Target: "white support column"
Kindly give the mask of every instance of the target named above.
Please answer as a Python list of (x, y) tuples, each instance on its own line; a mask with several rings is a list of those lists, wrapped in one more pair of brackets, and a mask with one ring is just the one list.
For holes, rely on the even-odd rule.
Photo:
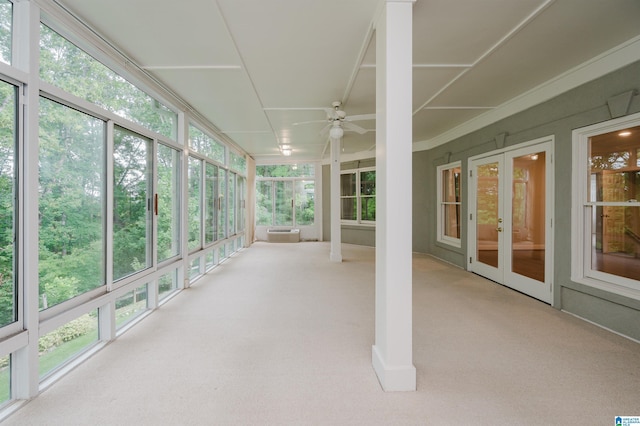
[(386, 0), (376, 26), (376, 175), (377, 204), (376, 231), (376, 297), (375, 342), (372, 356), (373, 366), (384, 391), (414, 391), (416, 387), (416, 371), (412, 361), (412, 8), (415, 0)]
[(38, 351), (39, 333), (39, 290), (38, 257), (39, 251), (38, 238), (38, 204), (39, 172), (38, 168), (39, 152), (39, 125), (38, 121), (39, 95), (39, 62), (40, 10), (36, 2), (13, 2), (14, 14), (14, 51), (14, 65), (30, 75), (24, 93), (24, 107), (20, 112), (23, 136), (21, 165), (23, 169), (19, 174), (22, 179), (20, 225), (23, 230), (22, 244), (19, 255), (19, 271), (23, 288), (23, 325), (28, 334), (28, 344), (14, 353), (11, 366), (16, 383), (12, 383), (12, 396), (18, 399), (29, 399), (35, 397), (39, 391)]
[(334, 262), (342, 262), (341, 243), (341, 226), (340, 203), (340, 144), (341, 138), (330, 137), (331, 147), (330, 183), (331, 203), (330, 209), (331, 227), (331, 245), (330, 260)]

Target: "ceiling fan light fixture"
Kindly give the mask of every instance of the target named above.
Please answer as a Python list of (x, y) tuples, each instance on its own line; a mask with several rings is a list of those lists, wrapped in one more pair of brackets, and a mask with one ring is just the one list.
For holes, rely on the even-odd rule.
[(341, 139), (344, 133), (343, 129), (339, 126), (334, 125), (334, 126), (331, 127), (330, 132), (330, 137), (333, 139)]
[(281, 151), (284, 156), (291, 156), (292, 152), (292, 149), (290, 148), (283, 148)]

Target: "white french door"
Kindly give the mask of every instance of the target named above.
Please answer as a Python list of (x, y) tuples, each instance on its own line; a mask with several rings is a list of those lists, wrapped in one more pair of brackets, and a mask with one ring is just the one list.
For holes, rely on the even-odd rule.
[(468, 228), (469, 270), (545, 302), (551, 304), (552, 278), (552, 226), (553, 198), (552, 141), (548, 140), (497, 154), (471, 158), (469, 162), (469, 209)]

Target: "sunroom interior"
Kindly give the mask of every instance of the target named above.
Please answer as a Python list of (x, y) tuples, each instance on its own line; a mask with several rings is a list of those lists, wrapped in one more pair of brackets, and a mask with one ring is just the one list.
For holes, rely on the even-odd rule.
[[(640, 359), (640, 101), (640, 3), (634, 0), (589, 1), (575, 0), (461, 0), (454, 3), (443, 0), (201, 1), (0, 0), (0, 419), (18, 419), (20, 409), (73, 370), (159, 312), (173, 310), (187, 290), (216, 281), (233, 262), (255, 249), (283, 254), (268, 266), (286, 270), (294, 257), (285, 250), (313, 253), (332, 267), (356, 268), (364, 255), (376, 273), (364, 276), (370, 285), (369, 365), (383, 392), (426, 390), (429, 386), (415, 369), (424, 365), (411, 341), (424, 327), (416, 276), (430, 282), (419, 265), (469, 276), (474, 289), (476, 277), (528, 299), (555, 315), (560, 313), (611, 334), (631, 360)], [(632, 376), (640, 373), (631, 363), (623, 365)], [(286, 423), (290, 417), (275, 417), (268, 421)]]

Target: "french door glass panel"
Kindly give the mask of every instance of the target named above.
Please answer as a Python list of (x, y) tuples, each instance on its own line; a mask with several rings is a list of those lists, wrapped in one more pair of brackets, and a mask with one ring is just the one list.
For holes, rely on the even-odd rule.
[(228, 182), (228, 223), (229, 235), (235, 235), (236, 233), (236, 182), (236, 174), (232, 172), (228, 172), (229, 177)]
[(541, 282), (545, 281), (545, 245), (546, 190), (545, 186), (546, 176), (546, 153), (543, 151), (514, 158), (511, 180), (512, 184), (512, 198), (511, 233), (512, 237), (511, 254), (511, 271)]
[(293, 226), (293, 181), (275, 181), (275, 189), (276, 193), (275, 202), (276, 206), (275, 217), (276, 219), (275, 226)]
[(315, 181), (311, 180), (299, 180), (295, 182), (296, 186), (295, 204), (296, 210), (296, 215), (295, 219), (298, 226), (313, 225), (314, 221), (314, 210), (315, 188)]
[(157, 206), (158, 262), (180, 255), (180, 184), (181, 156), (180, 152), (167, 146), (159, 144), (157, 156), (158, 160), (157, 167), (158, 175), (157, 202)]
[(500, 186), (501, 170), (501, 161), (491, 161), (484, 164), (478, 165), (476, 169), (477, 185), (476, 212), (476, 261), (494, 268), (498, 268), (500, 264), (499, 244), (501, 243), (502, 222)]
[(150, 159), (151, 144), (150, 140), (120, 127), (114, 127), (114, 177), (113, 244), (113, 276), (115, 281), (139, 271), (151, 267), (152, 241), (152, 212), (150, 206), (151, 183), (150, 174), (152, 169)]
[(273, 223), (273, 206), (274, 202), (273, 195), (273, 187), (274, 181), (257, 181), (256, 186), (256, 224), (260, 226), (271, 226)]

